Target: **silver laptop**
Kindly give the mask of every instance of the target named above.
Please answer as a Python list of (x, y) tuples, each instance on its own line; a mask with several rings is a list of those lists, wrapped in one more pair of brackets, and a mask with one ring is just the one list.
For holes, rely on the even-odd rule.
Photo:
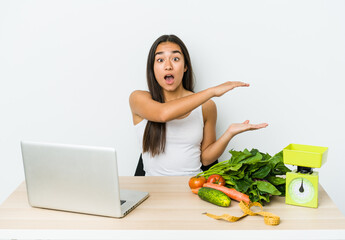
[(83, 146), (29, 142), (21, 141), (21, 147), (24, 166), (28, 198), (30, 205), (34, 207), (53, 209), (60, 210), (119, 218), (126, 215), (150, 195), (146, 192), (119, 189), (119, 184), (116, 151), (112, 148)]

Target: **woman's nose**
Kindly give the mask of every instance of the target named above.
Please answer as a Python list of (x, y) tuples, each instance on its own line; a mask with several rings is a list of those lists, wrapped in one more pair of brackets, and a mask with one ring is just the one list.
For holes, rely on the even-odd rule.
[(165, 66), (165, 70), (171, 70), (172, 68), (171, 62), (170, 61), (166, 61)]

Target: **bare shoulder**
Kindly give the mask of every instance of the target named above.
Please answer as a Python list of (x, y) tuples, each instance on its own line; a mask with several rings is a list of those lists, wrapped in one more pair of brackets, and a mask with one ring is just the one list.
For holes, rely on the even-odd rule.
[(209, 100), (202, 104), (202, 108), (203, 112), (206, 111), (204, 112), (212, 111), (216, 111), (216, 105), (214, 101), (210, 99), (211, 100)]
[(147, 100), (152, 99), (150, 93), (146, 91), (140, 90), (135, 90), (130, 94), (129, 101), (130, 107), (132, 112), (133, 124), (135, 125), (142, 121), (143, 120), (143, 116), (142, 118), (139, 113), (141, 111), (138, 109), (142, 108), (142, 103), (147, 102)]
[(131, 100), (129, 101), (136, 99), (134, 98), (147, 97), (151, 97), (150, 93), (148, 91), (140, 90), (137, 90), (133, 91), (130, 95), (129, 99)]
[(139, 102), (145, 101), (147, 99), (152, 99), (150, 93), (147, 91), (140, 90), (136, 90), (132, 92), (129, 97), (129, 101), (131, 106), (136, 103)]
[(212, 118), (216, 119), (217, 115), (217, 109), (216, 105), (214, 101), (210, 99), (203, 104), (202, 105), (202, 109), (204, 121), (208, 120), (208, 119)]

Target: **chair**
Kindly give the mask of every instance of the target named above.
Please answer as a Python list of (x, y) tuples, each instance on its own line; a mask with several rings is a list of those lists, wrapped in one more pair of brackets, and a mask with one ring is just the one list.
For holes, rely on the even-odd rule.
[[(135, 176), (145, 176), (145, 172), (143, 168), (143, 166), (142, 153), (139, 158), (139, 159), (135, 173), (134, 177)], [(202, 165), (201, 170), (204, 171), (208, 170), (209, 168), (218, 163), (218, 160), (217, 160), (211, 164), (207, 166)]]

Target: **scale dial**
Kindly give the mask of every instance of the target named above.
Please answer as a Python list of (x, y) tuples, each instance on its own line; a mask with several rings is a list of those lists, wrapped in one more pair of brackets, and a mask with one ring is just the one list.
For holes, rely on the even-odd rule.
[(309, 202), (313, 199), (315, 194), (315, 190), (313, 184), (308, 179), (301, 177), (297, 177), (299, 178), (294, 178), (290, 183), (288, 189), (291, 199), (295, 202), (300, 204), (304, 204)]

